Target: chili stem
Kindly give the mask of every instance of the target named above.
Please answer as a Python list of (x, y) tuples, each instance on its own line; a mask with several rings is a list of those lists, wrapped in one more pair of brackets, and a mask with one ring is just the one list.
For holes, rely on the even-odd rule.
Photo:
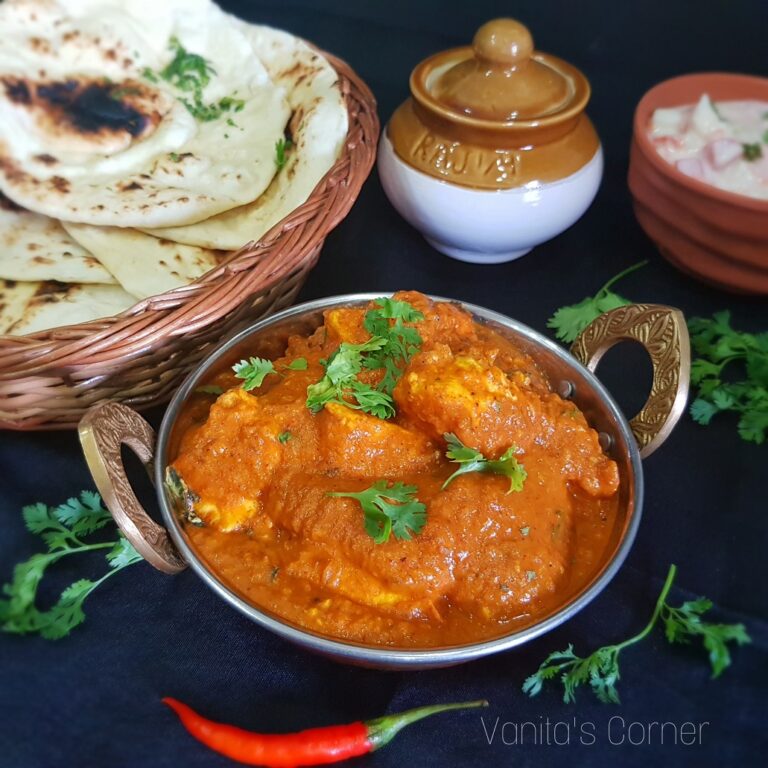
[(483, 707), (488, 707), (488, 700), (476, 700), (467, 702), (442, 704), (420, 707), (403, 712), (378, 718), (365, 723), (368, 730), (368, 737), (373, 751), (386, 745), (405, 727), (417, 721), (435, 714), (453, 710)]

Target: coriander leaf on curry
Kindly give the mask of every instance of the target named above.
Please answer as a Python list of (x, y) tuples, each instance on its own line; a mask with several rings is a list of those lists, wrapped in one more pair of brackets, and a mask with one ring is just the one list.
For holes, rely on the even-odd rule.
[[(252, 357), (247, 360), (242, 360), (231, 367), (236, 377), (243, 380), (242, 388), (247, 391), (261, 387), (267, 375), (281, 373), (275, 369), (272, 361), (257, 357)], [(298, 358), (282, 366), (283, 370), (307, 370), (307, 361), (303, 358)], [(220, 387), (214, 386), (197, 387), (198, 392), (214, 393)]]
[(272, 361), (256, 357), (252, 357), (248, 360), (242, 360), (231, 367), (237, 377), (243, 380), (242, 388), (247, 391), (260, 387), (264, 381), (265, 377), (270, 374), (276, 372)]
[(451, 461), (459, 464), (459, 468), (446, 480), (442, 487), (444, 489), (457, 477), (463, 474), (475, 472), (482, 472), (506, 476), (510, 481), (508, 493), (515, 491), (521, 491), (527, 476), (526, 469), (514, 458), (518, 450), (514, 445), (510, 447), (496, 460), (489, 460), (480, 452), (475, 449), (465, 446), (455, 435), (448, 433), (444, 435), (448, 448), (446, 455)]
[(340, 498), (345, 497), (358, 500), (365, 516), (365, 529), (378, 545), (389, 541), (390, 533), (400, 540), (410, 540), (413, 534), (420, 533), (426, 522), (425, 506), (416, 496), (418, 489), (414, 486), (408, 486), (400, 482), (389, 484), (384, 480), (378, 480), (371, 487), (359, 492), (328, 492), (327, 496)]
[(258, 607), (315, 632), (356, 641), (418, 648), (488, 639), (537, 620), (561, 600), (562, 591), (586, 583), (615, 534), (618, 512), (618, 467), (601, 449), (597, 435), (575, 404), (558, 396), (532, 357), (494, 329), (475, 322), (470, 314), (454, 303), (433, 301), (416, 292), (403, 292), (362, 305), (328, 309), (314, 332), (289, 337), (280, 358), (249, 357), (251, 350), (243, 349), (244, 367), (218, 374), (208, 384), (225, 388), (219, 397), (192, 397), (177, 421), (178, 441), (171, 467), (182, 482), (176, 504), (192, 546), (228, 582)]

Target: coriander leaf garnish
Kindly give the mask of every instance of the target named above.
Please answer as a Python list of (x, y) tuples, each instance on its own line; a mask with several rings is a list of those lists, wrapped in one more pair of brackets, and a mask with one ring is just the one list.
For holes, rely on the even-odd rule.
[(216, 71), (209, 60), (200, 55), (187, 51), (175, 36), (170, 38), (169, 49), (174, 53), (174, 57), (159, 73), (147, 67), (142, 72), (144, 78), (156, 84), (161, 78), (180, 91), (191, 95), (191, 99), (179, 97), (179, 100), (196, 119), (202, 122), (209, 122), (217, 119), (227, 112), (233, 111), (238, 112), (244, 108), (245, 101), (227, 96), (214, 103), (206, 104), (203, 99), (203, 90), (209, 83)]
[(521, 491), (527, 477), (527, 473), (523, 465), (519, 463), (515, 457), (518, 450), (515, 446), (511, 446), (496, 460), (487, 460), (480, 451), (465, 445), (453, 433), (446, 433), (444, 437), (448, 446), (446, 453), (448, 459), (460, 465), (458, 469), (442, 484), (443, 490), (455, 479), (461, 475), (475, 472), (495, 474), (508, 477), (510, 481), (508, 493)]
[(631, 303), (630, 301), (610, 290), (613, 285), (624, 277), (646, 265), (649, 261), (645, 260), (624, 270), (604, 284), (593, 297), (587, 297), (578, 303), (560, 308), (547, 320), (547, 327), (554, 329), (556, 337), (563, 342), (572, 343), (578, 336), (592, 321), (605, 312)]
[(558, 677), (564, 688), (564, 703), (575, 702), (575, 689), (581, 685), (588, 683), (599, 700), (606, 703), (620, 703), (619, 694), (616, 686), (620, 678), (619, 656), (622, 650), (642, 640), (649, 635), (660, 619), (664, 622), (666, 639), (671, 643), (686, 643), (695, 638), (700, 638), (709, 655), (713, 678), (717, 677), (732, 663), (727, 643), (732, 641), (740, 645), (750, 643), (751, 639), (742, 624), (713, 624), (703, 621), (701, 617), (712, 607), (712, 602), (704, 598), (686, 602), (678, 607), (667, 605), (666, 600), (676, 575), (676, 565), (671, 565), (664, 585), (650, 620), (643, 630), (624, 641), (614, 645), (603, 646), (586, 658), (577, 656), (571, 643), (565, 650), (551, 653), (540, 666), (537, 672), (526, 679), (522, 687), (523, 692), (532, 697), (538, 695), (546, 681)]
[(211, 62), (198, 54), (188, 52), (182, 45), (176, 36), (172, 36), (169, 41), (169, 49), (174, 53), (174, 57), (160, 73), (161, 77), (181, 90), (188, 91), (195, 91), (206, 86), (210, 82), (211, 76), (217, 74)]
[(750, 162), (753, 162), (761, 158), (763, 154), (762, 148), (760, 143), (756, 142), (754, 143), (743, 143), (742, 145), (743, 155), (744, 159)]
[(293, 435), (290, 431), (284, 431), (278, 435), (277, 439), (281, 444), (285, 444), (292, 439)]
[[(760, 444), (764, 442), (768, 433), (768, 333), (752, 334), (732, 329), (729, 311), (713, 313), (712, 319), (693, 317), (688, 322), (692, 347), (699, 357), (693, 361), (691, 368), (691, 383), (697, 387), (696, 396), (689, 411), (694, 420), (706, 426), (716, 414), (726, 411), (739, 413), (738, 431), (742, 439)], [(739, 367), (743, 372), (741, 378), (735, 375)]]
[(373, 335), (384, 335), (381, 331), (386, 331), (389, 324), (384, 324), (380, 321), (392, 319), (407, 322), (418, 322), (424, 319), (423, 313), (415, 308), (408, 302), (386, 297), (380, 297), (373, 301), (380, 308), (366, 312), (364, 323), (366, 328)]
[(236, 377), (245, 380), (241, 387), (246, 391), (250, 391), (261, 386), (266, 376), (276, 372), (272, 361), (265, 359), (256, 357), (252, 357), (248, 360), (242, 360), (231, 367)]
[[(241, 388), (247, 391), (260, 387), (267, 375), (274, 373), (283, 376), (282, 372), (276, 370), (272, 361), (262, 358), (252, 357), (248, 360), (242, 360), (231, 367), (237, 377), (245, 380)], [(282, 365), (283, 370), (306, 370), (308, 366), (308, 362), (304, 357), (299, 357), (289, 363)]]
[[(417, 322), (423, 319), (423, 314), (406, 302), (387, 298), (381, 298), (374, 301), (378, 308), (367, 311), (364, 318), (364, 328), (372, 335), (368, 341), (357, 345), (343, 342), (327, 361), (321, 361), (327, 371), (323, 379), (308, 388), (307, 407), (315, 414), (330, 402), (337, 402), (352, 408), (357, 408), (383, 419), (391, 418), (395, 413), (392, 391), (402, 373), (401, 365), (407, 364), (420, 347), (422, 340), (416, 329), (403, 325), (403, 322)], [(363, 369), (372, 370), (384, 369), (384, 375), (378, 385), (374, 387), (356, 379)]]
[(384, 420), (392, 418), (395, 414), (394, 402), (391, 395), (373, 388), (361, 381), (354, 379), (350, 384), (349, 390), (352, 394), (357, 402), (357, 406), (351, 405), (345, 401), (344, 404), (351, 407), (357, 407), (365, 412)]
[(292, 147), (292, 141), (287, 138), (280, 138), (275, 145), (275, 160), (278, 172), (287, 164), (287, 151)]
[(390, 396), (374, 389), (356, 378), (362, 370), (364, 353), (381, 349), (387, 341), (377, 336), (361, 344), (351, 344), (343, 341), (337, 350), (325, 361), (320, 360), (325, 369), (325, 374), (321, 380), (308, 387), (306, 405), (311, 412), (318, 413), (327, 403), (334, 402), (356, 409), (360, 409), (382, 418), (388, 418), (394, 415), (394, 404)]
[[(35, 632), (47, 639), (58, 639), (66, 635), (85, 619), (82, 603), (103, 582), (125, 567), (139, 561), (141, 557), (127, 540), (119, 532), (116, 540), (87, 543), (84, 538), (112, 523), (111, 514), (102, 506), (99, 494), (83, 490), (79, 498), (73, 498), (58, 507), (37, 504), (25, 507), (22, 512), (27, 528), (33, 533), (40, 535), (46, 543), (47, 552), (36, 554), (15, 567), (12, 581), (2, 586), (2, 593), (9, 599), (0, 599), (0, 629), (5, 632), (21, 634)], [(64, 590), (56, 603), (46, 611), (39, 610), (36, 604), (37, 591), (46, 569), (64, 556), (105, 549), (109, 570), (98, 580), (79, 579)]]
[(343, 497), (355, 499), (359, 502), (364, 513), (364, 526), (366, 531), (374, 540), (376, 544), (386, 543), (393, 533), (396, 539), (407, 540), (420, 533), (426, 523), (426, 506), (416, 499), (417, 487), (406, 485), (401, 482), (395, 482), (388, 486), (387, 480), (378, 480), (371, 487), (360, 492), (330, 492), (326, 494), (331, 497)]
[(380, 308), (367, 311), (364, 318), (364, 327), (374, 337), (379, 337), (385, 340), (385, 344), (378, 350), (366, 355), (362, 365), (369, 369), (383, 369), (385, 374), (377, 388), (390, 396), (402, 373), (402, 369), (419, 350), (422, 343), (422, 338), (416, 329), (402, 323), (407, 322), (418, 322), (424, 319), (424, 314), (407, 302), (383, 297), (373, 302)]

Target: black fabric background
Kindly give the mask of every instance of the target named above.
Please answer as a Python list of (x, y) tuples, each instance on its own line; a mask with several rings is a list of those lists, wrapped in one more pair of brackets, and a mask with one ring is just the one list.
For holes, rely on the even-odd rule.
[[(0, 637), (0, 765), (8, 768), (224, 766), (229, 763), (194, 743), (158, 699), (173, 694), (216, 719), (266, 731), (290, 730), (372, 717), (423, 703), (481, 697), (491, 699), (484, 722), (565, 723), (571, 730), (568, 745), (534, 743), (529, 730), (524, 745), (487, 744), (479, 714), (465, 713), (432, 719), (405, 732), (386, 750), (358, 760), (358, 766), (563, 766), (582, 765), (741, 766), (765, 764), (768, 649), (766, 614), (766, 535), (768, 447), (741, 442), (732, 419), (723, 417), (704, 430), (685, 416), (667, 443), (645, 463), (647, 499), (638, 538), (625, 566), (601, 596), (570, 623), (518, 650), (452, 669), (415, 673), (390, 673), (346, 667), (302, 652), (258, 628), (215, 598), (191, 572), (168, 578), (142, 562), (114, 578), (87, 603), (88, 621), (68, 638), (54, 643), (35, 638)], [(294, 0), (226, 1), (222, 5), (245, 18), (278, 26), (307, 38), (349, 61), (374, 90), (383, 123), (406, 96), (409, 70), (428, 53), (468, 42), (479, 23), (498, 15), (513, 15), (530, 25), (538, 47), (578, 64), (593, 84), (590, 112), (604, 143), (607, 171), (594, 206), (571, 230), (516, 262), (487, 268), (463, 264), (434, 252), (389, 206), (374, 172), (349, 216), (330, 237), (301, 299), (348, 292), (412, 288), (483, 304), (542, 330), (553, 309), (591, 294), (608, 276), (645, 257), (652, 263), (620, 286), (630, 298), (673, 304), (694, 315), (731, 307), (737, 328), (768, 330), (768, 300), (728, 295), (680, 275), (662, 260), (635, 222), (625, 181), (633, 107), (646, 89), (661, 79), (690, 71), (721, 70), (768, 74), (766, 0), (647, 0), (639, 2), (528, 0), (493, 2)], [(710, 681), (705, 655), (699, 648), (669, 647), (660, 633), (622, 658), (621, 707), (601, 706), (584, 690), (575, 705), (565, 705), (554, 688), (529, 701), (519, 687), (547, 653), (573, 642), (581, 653), (623, 638), (643, 627), (671, 561), (680, 566), (674, 601), (705, 594), (716, 602), (718, 620), (746, 623), (755, 644), (735, 652), (733, 665), (720, 680)], [(0, 434), (0, 580), (8, 580), (14, 563), (35, 551), (40, 542), (23, 529), (20, 506), (39, 500), (55, 504), (91, 485), (74, 433), (22, 434)], [(607, 729), (614, 715), (630, 722), (705, 722), (701, 746), (610, 744)], [(628, 411), (641, 404), (650, 376), (644, 356), (623, 348), (611, 352), (599, 373)], [(59, 566), (50, 593), (80, 576), (100, 574), (104, 562), (96, 557)], [(592, 730), (596, 743), (582, 746), (579, 736)], [(565, 741), (565, 724), (549, 735)]]

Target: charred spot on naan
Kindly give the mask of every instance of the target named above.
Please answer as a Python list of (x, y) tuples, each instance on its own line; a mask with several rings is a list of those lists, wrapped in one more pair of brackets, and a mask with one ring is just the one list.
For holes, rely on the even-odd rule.
[(29, 88), (26, 82), (20, 79), (16, 80), (5, 77), (2, 81), (8, 98), (14, 103), (19, 104), (26, 105), (31, 103), (31, 96)]
[[(131, 79), (116, 84), (106, 79), (81, 76), (43, 82), (33, 81), (27, 78), (7, 76), (1, 79), (6, 95), (17, 107), (28, 111), (39, 128), (48, 136), (70, 146), (82, 137), (92, 145), (94, 140), (106, 150), (125, 147), (134, 140), (143, 138), (152, 133), (171, 107), (161, 92), (140, 81)], [(49, 167), (56, 163), (58, 158), (47, 152), (34, 157), (40, 163)]]
[(22, 184), (29, 181), (30, 175), (24, 172), (18, 163), (10, 157), (7, 146), (4, 142), (0, 141), (0, 169), (9, 181), (13, 183)]

